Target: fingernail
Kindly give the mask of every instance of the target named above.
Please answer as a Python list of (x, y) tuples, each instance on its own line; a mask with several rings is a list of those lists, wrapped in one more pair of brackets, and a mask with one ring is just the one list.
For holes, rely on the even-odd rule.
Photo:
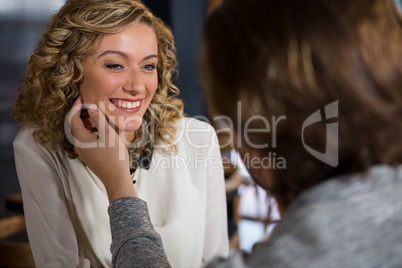
[(98, 107), (94, 104), (90, 104), (87, 109), (88, 109), (88, 111), (92, 113), (98, 111)]

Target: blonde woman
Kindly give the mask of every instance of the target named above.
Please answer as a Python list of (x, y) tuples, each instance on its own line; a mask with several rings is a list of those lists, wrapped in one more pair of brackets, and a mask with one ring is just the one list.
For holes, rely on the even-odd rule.
[[(226, 256), (228, 252), (224, 183), (222, 167), (214, 163), (221, 158), (212, 126), (199, 121), (182, 117), (182, 101), (177, 98), (179, 91), (170, 81), (175, 64), (175, 48), (171, 31), (138, 1), (69, 0), (51, 20), (30, 59), (13, 109), (15, 118), (22, 127), (14, 142), (16, 166), (24, 201), (24, 209), (29, 239), (37, 267), (111, 267), (111, 238), (107, 208), (113, 197), (108, 195), (101, 179), (112, 174), (129, 177), (135, 185), (126, 185), (128, 193), (134, 189), (138, 197), (147, 202), (152, 223), (162, 239), (168, 260), (173, 267), (200, 267), (216, 255)], [(102, 134), (109, 126), (126, 145), (118, 148), (119, 154), (110, 154), (109, 147), (100, 144)], [(95, 140), (95, 144), (81, 138), (80, 133), (72, 133), (70, 127), (71, 119), (78, 115)], [(93, 158), (105, 157), (102, 172), (92, 164)], [(103, 149), (90, 156), (81, 154), (81, 148), (89, 149), (94, 147)], [(91, 113), (97, 109), (98, 119), (89, 118), (87, 110)], [(119, 158), (118, 164), (111, 164), (110, 157)], [(101, 120), (105, 124), (101, 127), (94, 120)]]

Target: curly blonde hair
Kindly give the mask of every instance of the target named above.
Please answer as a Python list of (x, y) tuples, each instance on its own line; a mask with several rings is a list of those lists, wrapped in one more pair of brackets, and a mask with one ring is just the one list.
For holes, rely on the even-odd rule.
[(35, 141), (43, 145), (47, 144), (52, 151), (65, 150), (70, 158), (77, 158), (73, 145), (68, 141), (64, 132), (64, 121), (74, 102), (80, 94), (79, 86), (83, 78), (83, 60), (97, 45), (103, 36), (123, 31), (136, 23), (144, 23), (151, 27), (157, 36), (158, 50), (158, 87), (149, 107), (144, 115), (144, 121), (142, 127), (136, 133), (134, 143), (141, 141), (140, 148), (129, 148), (132, 155), (139, 155), (146, 150), (150, 150), (155, 142), (168, 145), (169, 149), (176, 149), (172, 141), (175, 134), (175, 122), (182, 117), (183, 109), (183, 102), (176, 98), (180, 90), (172, 84), (172, 75), (175, 71), (176, 62), (174, 40), (171, 31), (161, 20), (156, 17), (138, 0), (68, 0), (58, 13), (53, 16), (47, 28), (38, 43), (26, 67), (26, 74), (18, 90), (18, 95), (13, 107), (14, 118), (24, 126), (28, 125), (35, 129), (33, 134)]

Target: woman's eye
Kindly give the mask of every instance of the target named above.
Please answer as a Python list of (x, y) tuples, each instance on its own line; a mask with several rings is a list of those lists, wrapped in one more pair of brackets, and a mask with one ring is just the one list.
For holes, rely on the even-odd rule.
[(119, 70), (123, 68), (123, 66), (119, 64), (106, 64), (106, 66), (105, 64), (106, 68), (113, 70)]
[(155, 69), (157, 67), (153, 64), (146, 64), (148, 65), (144, 65), (143, 68), (149, 71), (151, 71)]

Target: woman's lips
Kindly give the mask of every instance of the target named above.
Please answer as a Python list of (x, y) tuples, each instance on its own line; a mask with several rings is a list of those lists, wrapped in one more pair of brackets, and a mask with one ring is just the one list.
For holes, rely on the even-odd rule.
[(110, 99), (110, 103), (111, 101), (115, 106), (116, 108), (129, 112), (135, 112), (140, 110), (142, 102), (142, 99), (131, 100), (123, 99)]

